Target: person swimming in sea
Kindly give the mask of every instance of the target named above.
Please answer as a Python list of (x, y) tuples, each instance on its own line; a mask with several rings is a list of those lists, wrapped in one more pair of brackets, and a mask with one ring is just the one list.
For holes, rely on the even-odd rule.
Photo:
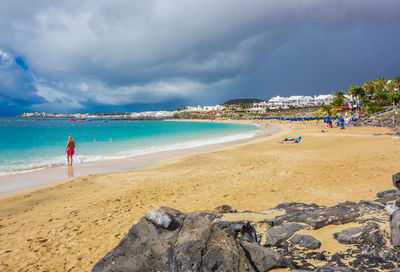
[(65, 151), (66, 151), (67, 155), (68, 166), (72, 166), (73, 160), (74, 151), (75, 147), (75, 142), (73, 141), (71, 136), (69, 136)]

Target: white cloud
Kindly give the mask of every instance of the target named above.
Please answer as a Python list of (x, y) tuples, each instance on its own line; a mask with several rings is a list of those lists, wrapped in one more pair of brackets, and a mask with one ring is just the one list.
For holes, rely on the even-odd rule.
[(205, 89), (217, 91), (219, 89), (233, 84), (234, 80), (223, 80), (211, 84), (207, 84), (197, 81), (192, 81), (185, 79), (173, 79), (166, 81), (159, 81), (141, 85), (133, 85), (114, 87), (110, 87), (105, 85), (100, 81), (78, 82), (65, 84), (62, 82), (51, 82), (40, 80), (36, 80), (35, 85), (37, 89), (37, 94), (45, 100), (46, 103), (36, 104), (35, 109), (47, 104), (47, 108), (54, 104), (54, 109), (60, 107), (76, 109), (83, 108), (85, 103), (89, 103), (115, 106), (122, 105), (127, 105), (135, 103), (159, 103), (169, 99), (180, 97), (189, 99), (193, 97), (201, 97)]

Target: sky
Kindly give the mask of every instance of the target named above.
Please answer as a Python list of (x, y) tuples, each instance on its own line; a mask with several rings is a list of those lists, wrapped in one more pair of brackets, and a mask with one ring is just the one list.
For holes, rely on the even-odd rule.
[(236, 98), (251, 98), (268, 99), (273, 96), (306, 95), (325, 94), (370, 80), (385, 76), (390, 79), (400, 75), (400, 0), (254, 0), (250, 1), (224, 0), (214, 1), (164, 0), (119, 0), (109, 1), (97, 0), (75, 1), (40, 0), (36, 1), (20, 0), (2, 0), (0, 11), (0, 116), (15, 115), (25, 112), (114, 112), (154, 110), (172, 110), (179, 105), (212, 105)]

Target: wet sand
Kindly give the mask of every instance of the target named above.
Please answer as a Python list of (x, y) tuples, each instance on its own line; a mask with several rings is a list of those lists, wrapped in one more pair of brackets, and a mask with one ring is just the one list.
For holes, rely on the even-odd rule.
[[(381, 134), (390, 131), (385, 128), (349, 128), (345, 130), (329, 129), (324, 133), (314, 124), (294, 124), (292, 129), (288, 130), (288, 124), (282, 124), (282, 131), (267, 138), (261, 138), (252, 142), (224, 148), (210, 152), (169, 159), (147, 168), (118, 173), (90, 175), (55, 184), (32, 192), (11, 194), (0, 201), (0, 271), (89, 271), (95, 262), (118, 243), (131, 227), (148, 209), (169, 206), (185, 212), (212, 209), (222, 204), (227, 204), (241, 211), (246, 210), (263, 211), (285, 201), (291, 201), (332, 205), (348, 200), (374, 199), (376, 192), (393, 188), (390, 176), (400, 170), (400, 138)], [(300, 144), (284, 145), (278, 143), (281, 138), (302, 136), (304, 141)]]

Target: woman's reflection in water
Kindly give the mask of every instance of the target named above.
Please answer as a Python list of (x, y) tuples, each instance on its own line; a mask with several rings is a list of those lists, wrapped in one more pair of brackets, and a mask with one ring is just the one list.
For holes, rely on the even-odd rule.
[(68, 177), (74, 177), (74, 171), (72, 166), (68, 166), (68, 170), (67, 171)]

